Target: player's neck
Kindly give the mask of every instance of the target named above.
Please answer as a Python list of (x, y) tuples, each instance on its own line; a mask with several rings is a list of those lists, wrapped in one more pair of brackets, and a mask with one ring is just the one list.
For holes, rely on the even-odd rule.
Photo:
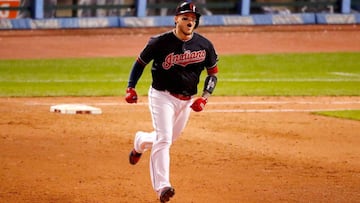
[(189, 34), (186, 34), (182, 32), (175, 28), (173, 31), (174, 35), (179, 39), (183, 41), (187, 41), (191, 39), (193, 37), (193, 33)]

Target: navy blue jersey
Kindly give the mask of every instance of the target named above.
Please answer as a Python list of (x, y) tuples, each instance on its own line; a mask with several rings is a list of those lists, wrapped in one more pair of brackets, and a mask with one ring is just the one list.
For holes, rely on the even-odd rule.
[(139, 57), (140, 63), (147, 64), (153, 60), (152, 69), (152, 79), (153, 77), (152, 87), (158, 90), (164, 91), (166, 90), (172, 93), (187, 95), (195, 95), (197, 92), (197, 86), (199, 82), (201, 72), (206, 68), (209, 69), (216, 67), (218, 58), (214, 48), (212, 44), (209, 40), (197, 33), (193, 33), (193, 38), (187, 41), (183, 41), (176, 37), (172, 30), (170, 31), (151, 38)]

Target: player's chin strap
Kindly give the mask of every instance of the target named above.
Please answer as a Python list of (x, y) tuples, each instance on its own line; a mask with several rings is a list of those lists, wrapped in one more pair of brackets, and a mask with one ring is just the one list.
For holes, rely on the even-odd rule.
[(208, 92), (208, 93), (212, 94), (212, 93), (214, 90), (217, 83), (217, 79), (216, 75), (208, 75), (205, 80), (204, 88), (204, 92)]

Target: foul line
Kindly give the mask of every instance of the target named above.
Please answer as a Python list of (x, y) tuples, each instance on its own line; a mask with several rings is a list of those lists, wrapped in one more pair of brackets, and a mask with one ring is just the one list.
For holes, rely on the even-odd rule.
[(205, 110), (204, 113), (283, 113), (302, 112), (311, 112), (330, 111), (340, 111), (351, 110), (355, 110), (357, 109), (345, 108), (340, 108), (336, 109), (332, 108), (333, 109), (231, 109), (213, 110)]
[(360, 74), (353, 73), (343, 72), (330, 72), (330, 74), (342, 76), (351, 77), (360, 77)]
[[(307, 108), (302, 105), (302, 109), (284, 108), (283, 109), (279, 108), (277, 109), (273, 107), (272, 109), (267, 108), (255, 109), (234, 108), (228, 109), (214, 109), (208, 108), (203, 111), (205, 113), (281, 113), (304, 112), (308, 112), (331, 111), (357, 110), (360, 108), (346, 108), (342, 107), (336, 108), (332, 107), (326, 108)], [(360, 101), (241, 101), (237, 102), (212, 102), (208, 104), (209, 106), (240, 105), (257, 105), (276, 104), (281, 105), (288, 104), (317, 105), (322, 104), (327, 105), (360, 104)], [(98, 106), (128, 106), (135, 107), (135, 105), (142, 106), (146, 106), (149, 104), (146, 102), (140, 102), (134, 105), (129, 104), (125, 103), (115, 102), (91, 102), (85, 104), (89, 105)], [(46, 106), (59, 105), (54, 103), (42, 102), (25, 102), (25, 105), (31, 106), (35, 106), (39, 105)]]
[[(357, 74), (337, 72), (333, 72), (329, 74), (341, 76), (347, 76), (344, 78), (227, 78), (221, 79), (221, 81), (226, 82), (359, 82), (360, 80), (359, 75)], [(120, 79), (100, 80), (80, 80), (82, 79), (77, 80), (65, 79), (43, 80), (35, 80), (31, 79), (27, 80), (14, 80), (0, 79), (0, 82), (24, 83), (90, 83), (99, 82), (103, 83), (112, 82), (126, 82), (129, 80), (118, 78)], [(144, 79), (143, 82), (150, 82), (152, 81), (148, 79)], [(351, 78), (348, 77), (351, 76)]]
[[(353, 104), (360, 104), (360, 100), (358, 101), (244, 101), (222, 102), (210, 102), (206, 105), (213, 105), (217, 106), (218, 105), (258, 105), (277, 104), (296, 104), (317, 105), (321, 104), (326, 105), (332, 105)], [(119, 106), (132, 105), (124, 102), (120, 103), (121, 102), (94, 102), (86, 103), (88, 102), (81, 102), (89, 105), (108, 106)], [(33, 106), (40, 105), (54, 105), (59, 103), (39, 102), (34, 102), (28, 101), (30, 102), (25, 102), (25, 105)], [(138, 102), (140, 103), (132, 104), (135, 105), (148, 105), (148, 102)], [(68, 102), (61, 102), (64, 103), (70, 103)]]

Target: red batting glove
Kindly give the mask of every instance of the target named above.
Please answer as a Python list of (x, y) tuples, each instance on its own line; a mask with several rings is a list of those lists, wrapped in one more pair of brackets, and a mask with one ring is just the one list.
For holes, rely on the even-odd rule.
[(207, 104), (207, 99), (203, 97), (199, 97), (201, 98), (196, 99), (190, 107), (195, 111), (198, 112), (202, 111), (204, 109), (206, 102)]
[(126, 93), (125, 100), (129, 103), (137, 103), (137, 98), (138, 100), (137, 94), (134, 88), (130, 87), (128, 87), (126, 91)]

